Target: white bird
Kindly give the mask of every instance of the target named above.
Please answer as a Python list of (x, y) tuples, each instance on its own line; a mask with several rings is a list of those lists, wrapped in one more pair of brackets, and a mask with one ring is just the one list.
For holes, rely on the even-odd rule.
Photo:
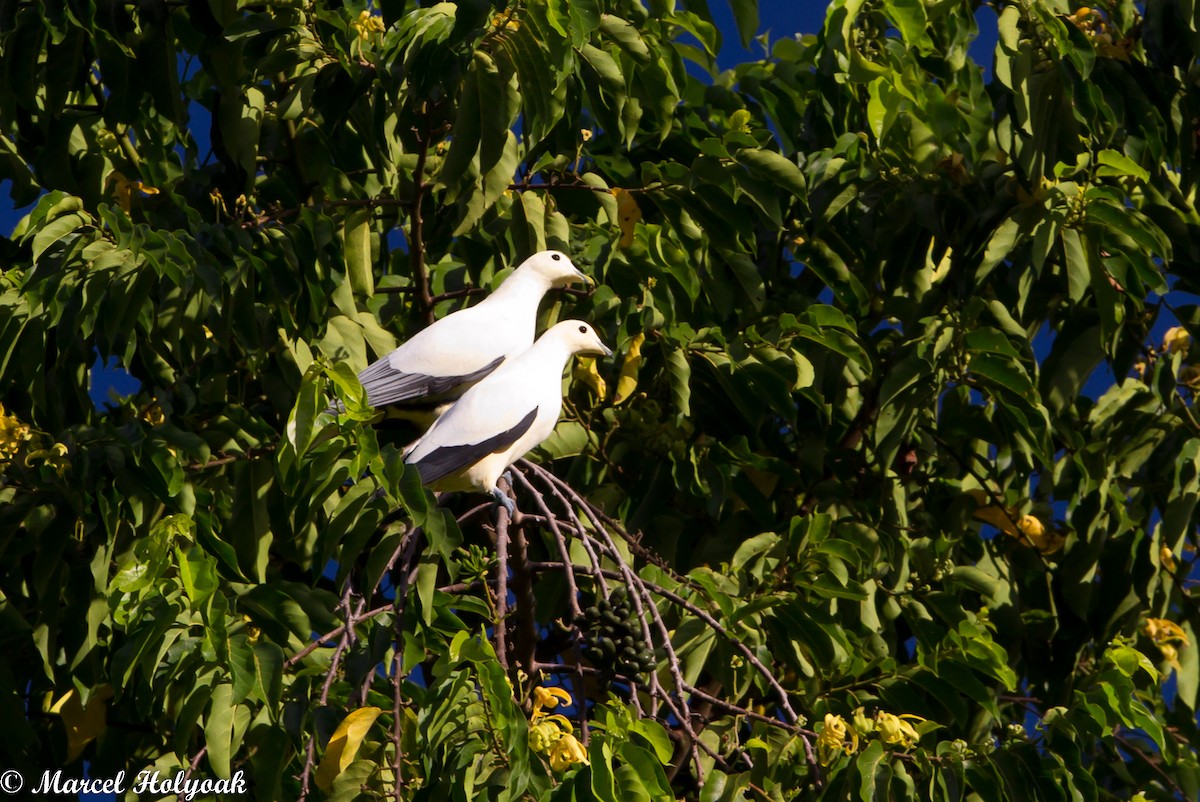
[(368, 366), (358, 375), (369, 403), (376, 408), (392, 405), (435, 407), (459, 396), (470, 386), (492, 372), (506, 359), (527, 351), (533, 343), (539, 303), (550, 288), (591, 281), (562, 252), (542, 251), (528, 258), (489, 296), (474, 306), (453, 313), (435, 322), (415, 335), (391, 353)]
[(431, 427), (405, 450), (405, 462), (416, 468), (424, 484), (443, 490), (480, 490), (490, 493), (513, 514), (513, 502), (495, 485), (507, 467), (550, 436), (558, 420), (562, 404), (562, 373), (572, 354), (612, 354), (590, 325), (578, 320), (565, 320), (548, 329), (525, 353), (509, 360), (465, 392)]

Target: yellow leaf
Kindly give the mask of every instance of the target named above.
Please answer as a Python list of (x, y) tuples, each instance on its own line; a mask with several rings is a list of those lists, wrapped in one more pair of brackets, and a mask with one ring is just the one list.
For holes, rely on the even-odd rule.
[(613, 403), (619, 404), (628, 399), (637, 387), (637, 376), (642, 360), (640, 350), (645, 339), (644, 333), (638, 333), (631, 339), (619, 376)]
[(74, 687), (54, 703), (49, 712), (60, 716), (66, 728), (68, 749), (67, 762), (72, 761), (81, 754), (86, 745), (100, 735), (106, 729), (106, 701), (114, 695), (111, 686), (104, 685), (95, 689), (90, 696), (86, 707), (81, 703), (79, 695)]
[(330, 739), (322, 759), (315, 774), (315, 781), (321, 790), (330, 790), (334, 781), (354, 760), (363, 740), (372, 724), (382, 711), (379, 707), (362, 707), (350, 713), (339, 725)]
[(614, 188), (610, 190), (617, 200), (618, 216), (618, 223), (622, 234), (617, 246), (622, 249), (629, 247), (633, 242), (636, 223), (641, 220), (642, 216), (641, 210), (632, 194), (622, 188)]
[(599, 398), (603, 399), (607, 394), (606, 382), (599, 373), (595, 359), (590, 357), (578, 357), (572, 374), (576, 380), (584, 383), (591, 387)]

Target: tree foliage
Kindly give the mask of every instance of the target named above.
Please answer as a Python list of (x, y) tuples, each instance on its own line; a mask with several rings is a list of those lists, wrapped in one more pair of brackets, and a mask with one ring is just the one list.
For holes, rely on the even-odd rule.
[[(0, 247), (0, 556), (0, 736), (5, 762), (30, 776), (61, 765), (101, 777), (150, 767), (218, 778), (244, 770), (256, 799), (899, 799), (978, 800), (1194, 799), (1200, 791), (1196, 564), (1200, 429), (1196, 411), (1200, 220), (1196, 210), (1200, 141), (1200, 39), (1193, 0), (1101, 0), (1090, 10), (1059, 0), (833, 0), (820, 32), (775, 39), (762, 59), (717, 71), (721, 37), (705, 2), (594, 0), (413, 4), (407, 1), (0, 2), (0, 171), (16, 206), (37, 203)], [(493, 286), (526, 255), (548, 246), (565, 250), (597, 280), (593, 293), (555, 296), (543, 315), (588, 318), (617, 349), (615, 362), (577, 365), (557, 432), (514, 476), (515, 521), (470, 497), (435, 499), (399, 458), (411, 430), (373, 423), (354, 373), (410, 333)], [(95, 405), (89, 393), (113, 359), (140, 384), (132, 394)], [(990, 70), (969, 58), (978, 18), (999, 29)], [(755, 0), (730, 0), (743, 42), (757, 33)]]

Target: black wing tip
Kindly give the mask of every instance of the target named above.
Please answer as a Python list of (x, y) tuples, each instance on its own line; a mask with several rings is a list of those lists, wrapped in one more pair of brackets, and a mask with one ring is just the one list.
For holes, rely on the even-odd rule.
[(372, 406), (379, 407), (400, 404), (423, 403), (427, 398), (432, 406), (457, 398), (471, 385), (493, 372), (505, 360), (503, 355), (477, 370), (466, 374), (453, 376), (432, 376), (416, 373), (405, 373), (391, 369), (386, 357), (367, 367), (358, 376)]
[(441, 447), (415, 462), (407, 463), (417, 470), (423, 485), (428, 485), (454, 473), (516, 442), (532, 425), (540, 408), (535, 407), (513, 427), (478, 443)]

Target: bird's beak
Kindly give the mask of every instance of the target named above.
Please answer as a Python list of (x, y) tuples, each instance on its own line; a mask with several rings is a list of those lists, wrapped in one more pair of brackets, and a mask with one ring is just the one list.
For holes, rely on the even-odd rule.
[(595, 285), (593, 279), (586, 274), (576, 268), (576, 281), (573, 283), (581, 283), (587, 285)]
[(610, 348), (597, 338), (596, 343), (598, 347), (600, 353), (605, 357), (612, 356), (613, 352)]

